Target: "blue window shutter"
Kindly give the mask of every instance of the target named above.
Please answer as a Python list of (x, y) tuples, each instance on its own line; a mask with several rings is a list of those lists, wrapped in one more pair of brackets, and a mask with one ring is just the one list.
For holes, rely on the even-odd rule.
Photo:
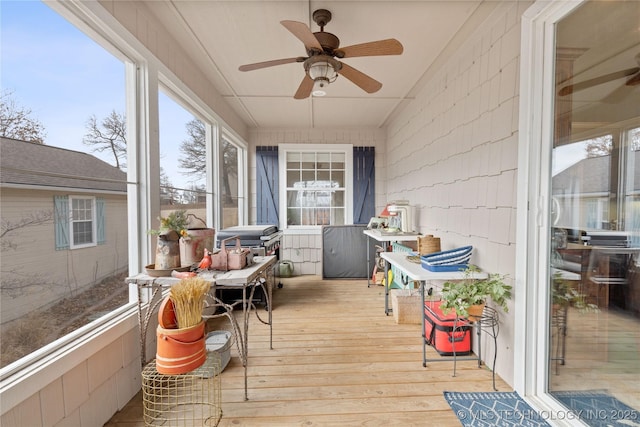
[(70, 246), (69, 241), (69, 226), (70, 224), (68, 198), (67, 196), (54, 196), (54, 218), (55, 240), (55, 250), (62, 250), (69, 249)]
[(354, 147), (353, 160), (354, 164), (353, 173), (354, 173), (353, 182), (354, 191), (353, 196), (353, 224), (368, 224), (369, 220), (375, 216), (375, 147)]
[(279, 224), (279, 213), (278, 209), (279, 189), (278, 150), (278, 146), (258, 146), (256, 149), (256, 167), (257, 171), (256, 184), (256, 194), (257, 224)]
[(96, 226), (97, 240), (97, 244), (101, 245), (106, 243), (105, 228), (105, 202), (104, 198), (96, 198), (96, 220), (97, 222)]

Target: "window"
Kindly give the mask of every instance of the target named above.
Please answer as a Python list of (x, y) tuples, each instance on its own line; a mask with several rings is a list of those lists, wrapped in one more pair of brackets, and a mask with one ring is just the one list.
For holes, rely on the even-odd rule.
[(221, 202), (222, 210), (222, 218), (221, 223), (223, 228), (225, 228), (239, 225), (240, 217), (241, 216), (239, 200), (240, 190), (240, 184), (238, 171), (241, 170), (240, 157), (241, 152), (238, 147), (230, 141), (224, 134), (222, 140), (222, 146), (221, 179), (220, 177), (221, 187), (220, 189), (222, 198)]
[(284, 187), (280, 193), (287, 195), (284, 199), (285, 206), (281, 211), (286, 212), (286, 228), (305, 227), (313, 227), (325, 225), (340, 225), (352, 223), (351, 214), (352, 174), (353, 152), (351, 146), (337, 145), (327, 145), (324, 149), (310, 148), (306, 146), (282, 145), (280, 152), (281, 159), (280, 164), (284, 165), (284, 179), (280, 180)]
[(70, 219), (71, 225), (71, 248), (90, 246), (96, 244), (94, 239), (95, 233), (94, 228), (95, 220), (94, 215), (95, 211), (94, 206), (95, 198), (90, 198), (70, 197), (70, 207), (71, 215)]
[(42, 2), (2, 2), (2, 104), (24, 112), (32, 119), (34, 134), (20, 133), (4, 134), (0, 142), (4, 158), (13, 153), (16, 189), (2, 184), (0, 211), (3, 233), (0, 237), (2, 264), (0, 277), (1, 331), (1, 368), (5, 367), (124, 305), (129, 302), (128, 288), (122, 284), (129, 268), (127, 174), (126, 89), (125, 76), (130, 76), (131, 62), (112, 45), (106, 49)]
[(206, 198), (207, 194), (206, 173), (207, 161), (206, 154), (207, 150), (206, 127), (205, 123), (175, 100), (177, 96), (168, 91), (159, 91), (160, 143), (160, 216), (165, 217), (178, 210), (183, 210), (187, 214), (189, 228), (203, 228), (207, 226)]

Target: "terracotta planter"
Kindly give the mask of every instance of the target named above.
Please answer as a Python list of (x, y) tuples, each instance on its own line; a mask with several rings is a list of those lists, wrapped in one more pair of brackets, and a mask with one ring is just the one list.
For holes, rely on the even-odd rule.
[(472, 322), (474, 322), (480, 320), (482, 316), (485, 305), (484, 303), (482, 304), (474, 305), (470, 306), (467, 310), (468, 314), (468, 320)]
[(165, 329), (158, 325), (157, 332), (156, 370), (161, 374), (174, 375), (181, 374), (189, 372), (201, 366), (206, 361), (206, 346), (204, 333), (205, 327), (205, 323), (203, 319), (199, 324), (188, 328), (176, 329)]

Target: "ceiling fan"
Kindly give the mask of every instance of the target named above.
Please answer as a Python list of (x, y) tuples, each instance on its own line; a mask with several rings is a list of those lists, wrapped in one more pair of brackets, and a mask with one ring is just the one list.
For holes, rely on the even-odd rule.
[(598, 77), (573, 84), (570, 84), (563, 87), (558, 92), (559, 96), (566, 96), (576, 92), (582, 90), (622, 78), (629, 77), (624, 84), (627, 86), (635, 86), (640, 84), (640, 53), (634, 57), (639, 66), (603, 75)]
[(383, 85), (369, 76), (337, 59), (356, 57), (390, 55), (400, 55), (403, 51), (403, 46), (399, 41), (393, 38), (354, 45), (340, 48), (340, 39), (333, 34), (324, 31), (324, 26), (331, 20), (332, 14), (327, 9), (320, 9), (313, 12), (312, 18), (320, 28), (319, 32), (312, 32), (308, 26), (301, 22), (286, 20), (281, 21), (282, 25), (303, 42), (308, 56), (288, 58), (243, 65), (239, 67), (239, 71), (249, 71), (279, 65), (297, 62), (303, 63), (305, 75), (294, 96), (295, 100), (308, 98), (313, 92), (313, 96), (323, 96), (328, 85), (337, 79), (338, 75), (342, 75), (368, 93), (377, 92)]

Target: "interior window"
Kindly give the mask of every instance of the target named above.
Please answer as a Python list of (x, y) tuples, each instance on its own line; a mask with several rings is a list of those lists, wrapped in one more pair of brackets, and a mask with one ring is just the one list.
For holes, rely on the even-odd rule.
[(287, 227), (304, 226), (341, 225), (346, 224), (347, 198), (345, 194), (349, 191), (347, 177), (351, 172), (349, 166), (351, 162), (348, 158), (349, 151), (333, 149), (328, 146), (326, 150), (307, 150), (287, 149), (283, 150), (285, 169), (285, 175), (286, 213), (286, 219)]
[(638, 30), (639, 2), (585, 1), (556, 25), (556, 41), (555, 134), (553, 142), (551, 188), (552, 201), (549, 236), (551, 240), (549, 291), (549, 355), (548, 388), (550, 394), (569, 407), (581, 396), (591, 398), (589, 410), (607, 408), (612, 397), (628, 408), (640, 409), (640, 386), (637, 380), (640, 364), (638, 349), (640, 324), (640, 270), (638, 266), (640, 251), (640, 179), (638, 173), (638, 130), (640, 125), (638, 56), (640, 52)]

